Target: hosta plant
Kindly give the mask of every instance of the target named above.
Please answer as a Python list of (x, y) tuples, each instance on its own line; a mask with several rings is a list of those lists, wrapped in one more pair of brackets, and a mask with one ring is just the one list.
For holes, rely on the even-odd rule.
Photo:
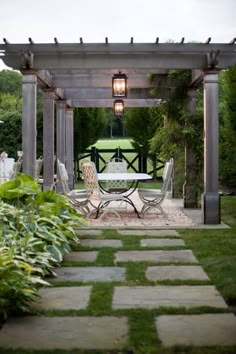
[(29, 304), (37, 300), (38, 296), (37, 289), (39, 285), (50, 285), (39, 277), (37, 274), (40, 274), (40, 270), (34, 267), (20, 259), (18, 257), (15, 253), (14, 247), (0, 247), (0, 323), (4, 321), (9, 313), (16, 313), (20, 311), (24, 312), (29, 311)]

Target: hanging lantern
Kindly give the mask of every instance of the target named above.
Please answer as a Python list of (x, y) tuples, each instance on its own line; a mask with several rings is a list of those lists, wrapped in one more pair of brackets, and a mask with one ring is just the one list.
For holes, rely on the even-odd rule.
[(118, 74), (114, 74), (112, 78), (112, 96), (115, 97), (127, 97), (127, 78), (126, 74), (122, 74), (120, 71)]
[(122, 100), (115, 100), (114, 103), (114, 114), (117, 116), (122, 116), (124, 112), (124, 101)]

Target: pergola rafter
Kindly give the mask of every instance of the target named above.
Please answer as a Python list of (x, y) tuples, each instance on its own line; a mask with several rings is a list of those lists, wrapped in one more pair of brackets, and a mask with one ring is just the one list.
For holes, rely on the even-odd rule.
[[(124, 72), (128, 77), (128, 97), (124, 99), (125, 107), (146, 107), (158, 105), (161, 99), (168, 99), (169, 93), (175, 84), (168, 77), (169, 70), (178, 69), (192, 69), (192, 81), (189, 87), (189, 113), (191, 117), (195, 115), (195, 94), (196, 88), (203, 80), (204, 92), (204, 191), (202, 199), (202, 215), (204, 223), (217, 224), (220, 219), (220, 213), (218, 187), (218, 72), (236, 63), (236, 38), (228, 43), (212, 43), (210, 37), (203, 43), (185, 43), (184, 37), (177, 43), (160, 43), (158, 36), (154, 43), (135, 43), (132, 36), (129, 43), (109, 43), (107, 36), (104, 43), (85, 43), (81, 37), (79, 43), (60, 43), (55, 36), (54, 43), (45, 43), (37, 44), (29, 37), (29, 44), (12, 44), (4, 37), (4, 44), (0, 45), (0, 56), (6, 65), (23, 73), (23, 143), (24, 161), (23, 168), (24, 172), (34, 175), (36, 152), (36, 86), (40, 86), (44, 92), (44, 188), (48, 190), (53, 182), (54, 130), (54, 109), (56, 101), (57, 119), (57, 156), (67, 165), (71, 186), (73, 181), (73, 107), (112, 107), (114, 100), (112, 96), (111, 83), (112, 75), (120, 71)], [(186, 158), (190, 159), (186, 164), (186, 175), (191, 167), (191, 155), (186, 152)], [(153, 87), (158, 87), (157, 96), (151, 96), (149, 90)], [(185, 191), (192, 194), (188, 178), (186, 177)]]

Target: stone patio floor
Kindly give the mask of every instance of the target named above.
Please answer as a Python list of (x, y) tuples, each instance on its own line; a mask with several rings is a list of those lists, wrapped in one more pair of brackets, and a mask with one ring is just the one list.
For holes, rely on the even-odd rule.
[[(191, 250), (187, 250), (184, 242), (177, 231), (173, 229), (163, 230), (120, 230), (121, 239), (103, 239), (101, 230), (80, 230), (79, 234), (82, 239), (81, 250), (67, 255), (65, 260), (71, 264), (75, 262), (86, 262), (86, 267), (81, 263), (55, 269), (59, 277), (51, 279), (52, 287), (45, 287), (40, 290), (41, 300), (32, 306), (36, 312), (49, 310), (57, 312), (49, 316), (44, 314), (22, 317), (10, 318), (0, 331), (0, 348), (15, 349), (17, 354), (21, 354), (21, 350), (45, 350), (60, 349), (64, 353), (71, 349), (82, 350), (95, 350), (102, 354), (107, 353), (107, 350), (119, 350), (115, 353), (136, 353), (130, 349), (130, 325), (127, 310), (145, 309), (147, 310), (169, 308), (169, 314), (162, 314), (154, 316), (153, 321), (157, 344), (157, 353), (161, 353), (161, 348), (172, 347), (176, 345), (216, 347), (216, 346), (229, 347), (236, 344), (236, 317), (229, 312), (227, 304), (210, 280)], [(112, 283), (113, 293), (109, 306), (111, 315), (87, 316), (86, 311), (89, 307), (94, 288), (97, 283), (103, 284)], [(127, 285), (127, 262), (137, 263), (141, 260), (147, 263), (144, 276), (148, 285)], [(94, 266), (93, 264), (106, 246), (113, 250), (113, 266)], [(136, 249), (129, 251), (122, 250), (127, 235), (140, 235), (140, 242)], [(190, 311), (197, 307), (203, 307), (209, 310), (195, 314)], [(194, 285), (176, 285), (176, 281), (194, 281)], [(159, 280), (174, 280), (173, 285), (158, 284)], [(71, 310), (78, 311), (83, 310), (84, 314), (71, 314)], [(180, 314), (171, 314), (171, 310), (180, 309)], [(123, 311), (118, 316), (116, 310)], [(65, 286), (59, 284), (66, 280)], [(151, 249), (146, 250), (147, 244)], [(190, 310), (187, 315), (185, 309)], [(79, 280), (79, 284), (74, 283)]]
[[(98, 219), (88, 219), (88, 228), (122, 228), (145, 229), (149, 228), (153, 229), (158, 228), (225, 228), (228, 226), (222, 223), (219, 225), (203, 225), (201, 218), (201, 209), (185, 209), (183, 206), (183, 200), (181, 199), (166, 198), (161, 205), (167, 217), (162, 214), (156, 209), (149, 210), (145, 215), (144, 218), (138, 218), (131, 206), (125, 203), (116, 202), (112, 202), (109, 208), (110, 210), (115, 209), (121, 217), (119, 219), (113, 212), (106, 214), (102, 215), (102, 213)], [(139, 212), (140, 212), (143, 205), (136, 191), (130, 197)]]

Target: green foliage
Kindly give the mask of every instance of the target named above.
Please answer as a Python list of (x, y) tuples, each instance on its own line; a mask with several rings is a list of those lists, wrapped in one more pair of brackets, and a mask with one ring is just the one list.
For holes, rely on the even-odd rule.
[(22, 79), (22, 75), (19, 73), (15, 71), (11, 70), (3, 70), (1, 71), (0, 72), (0, 92), (5, 93), (9, 93), (17, 96), (21, 96), (22, 90), (22, 83), (21, 85)]
[(15, 313), (21, 311), (28, 311), (29, 307), (29, 303), (37, 300), (37, 285), (48, 284), (39, 277), (32, 274), (38, 272), (37, 268), (31, 266), (26, 262), (20, 259), (15, 253), (14, 247), (8, 247), (0, 247), (0, 317), (0, 322), (7, 318), (8, 313)]
[(0, 186), (0, 192), (2, 200), (6, 201), (12, 205), (0, 201), (0, 253), (2, 249), (3, 255), (0, 255), (0, 261), (4, 262), (1, 269), (0, 263), (0, 315), (3, 320), (10, 311), (20, 310), (22, 311), (29, 310), (29, 302), (37, 299), (37, 293), (36, 289), (39, 285), (46, 284), (41, 277), (51, 273), (54, 274), (53, 268), (63, 260), (63, 255), (67, 253), (71, 250), (71, 245), (78, 244), (78, 239), (75, 233), (74, 228), (84, 223), (82, 217), (76, 213), (75, 209), (69, 206), (67, 198), (52, 191), (46, 191), (42, 192), (33, 178), (27, 175), (19, 174), (16, 179), (5, 183)]
[(200, 188), (202, 184), (201, 177), (203, 153), (203, 126), (202, 93), (200, 89), (196, 91), (196, 107), (195, 114), (192, 116), (189, 112), (190, 98), (188, 94), (189, 86), (191, 79), (191, 71), (187, 70), (173, 70), (169, 72), (168, 78), (174, 88), (169, 92), (170, 96), (168, 101), (162, 103), (160, 106), (153, 108), (153, 114), (157, 114), (159, 118), (160, 126), (156, 131), (150, 143), (151, 151), (160, 154), (162, 158), (167, 159), (171, 157), (175, 157), (175, 175), (174, 188), (176, 195), (182, 196), (182, 188), (184, 181), (184, 150), (186, 145), (190, 149), (195, 156), (196, 172), (196, 190)]
[(11, 200), (15, 202), (16, 201), (18, 202), (21, 198), (24, 202), (25, 197), (35, 195), (40, 191), (40, 188), (36, 181), (33, 177), (24, 174), (18, 173), (15, 179), (10, 180), (1, 185), (0, 186), (0, 198), (4, 200), (5, 201), (9, 201)]
[(78, 108), (74, 110), (74, 152), (75, 158), (86, 149), (97, 141), (101, 135), (101, 133), (105, 127), (107, 123), (107, 117), (104, 109), (98, 108)]
[(153, 136), (160, 122), (156, 119), (153, 119), (153, 115), (151, 115), (148, 108), (130, 108), (125, 110), (124, 124), (127, 131), (128, 136), (130, 136), (133, 140), (132, 144), (134, 148), (139, 149), (137, 148), (143, 147), (144, 152), (146, 156), (150, 153), (150, 140)]
[(220, 156), (220, 179), (222, 183), (231, 186), (236, 186), (236, 147), (235, 143), (236, 131), (236, 65), (229, 68), (222, 73), (224, 93), (223, 97), (224, 103), (224, 112), (221, 117), (220, 136), (220, 150), (219, 148)]

